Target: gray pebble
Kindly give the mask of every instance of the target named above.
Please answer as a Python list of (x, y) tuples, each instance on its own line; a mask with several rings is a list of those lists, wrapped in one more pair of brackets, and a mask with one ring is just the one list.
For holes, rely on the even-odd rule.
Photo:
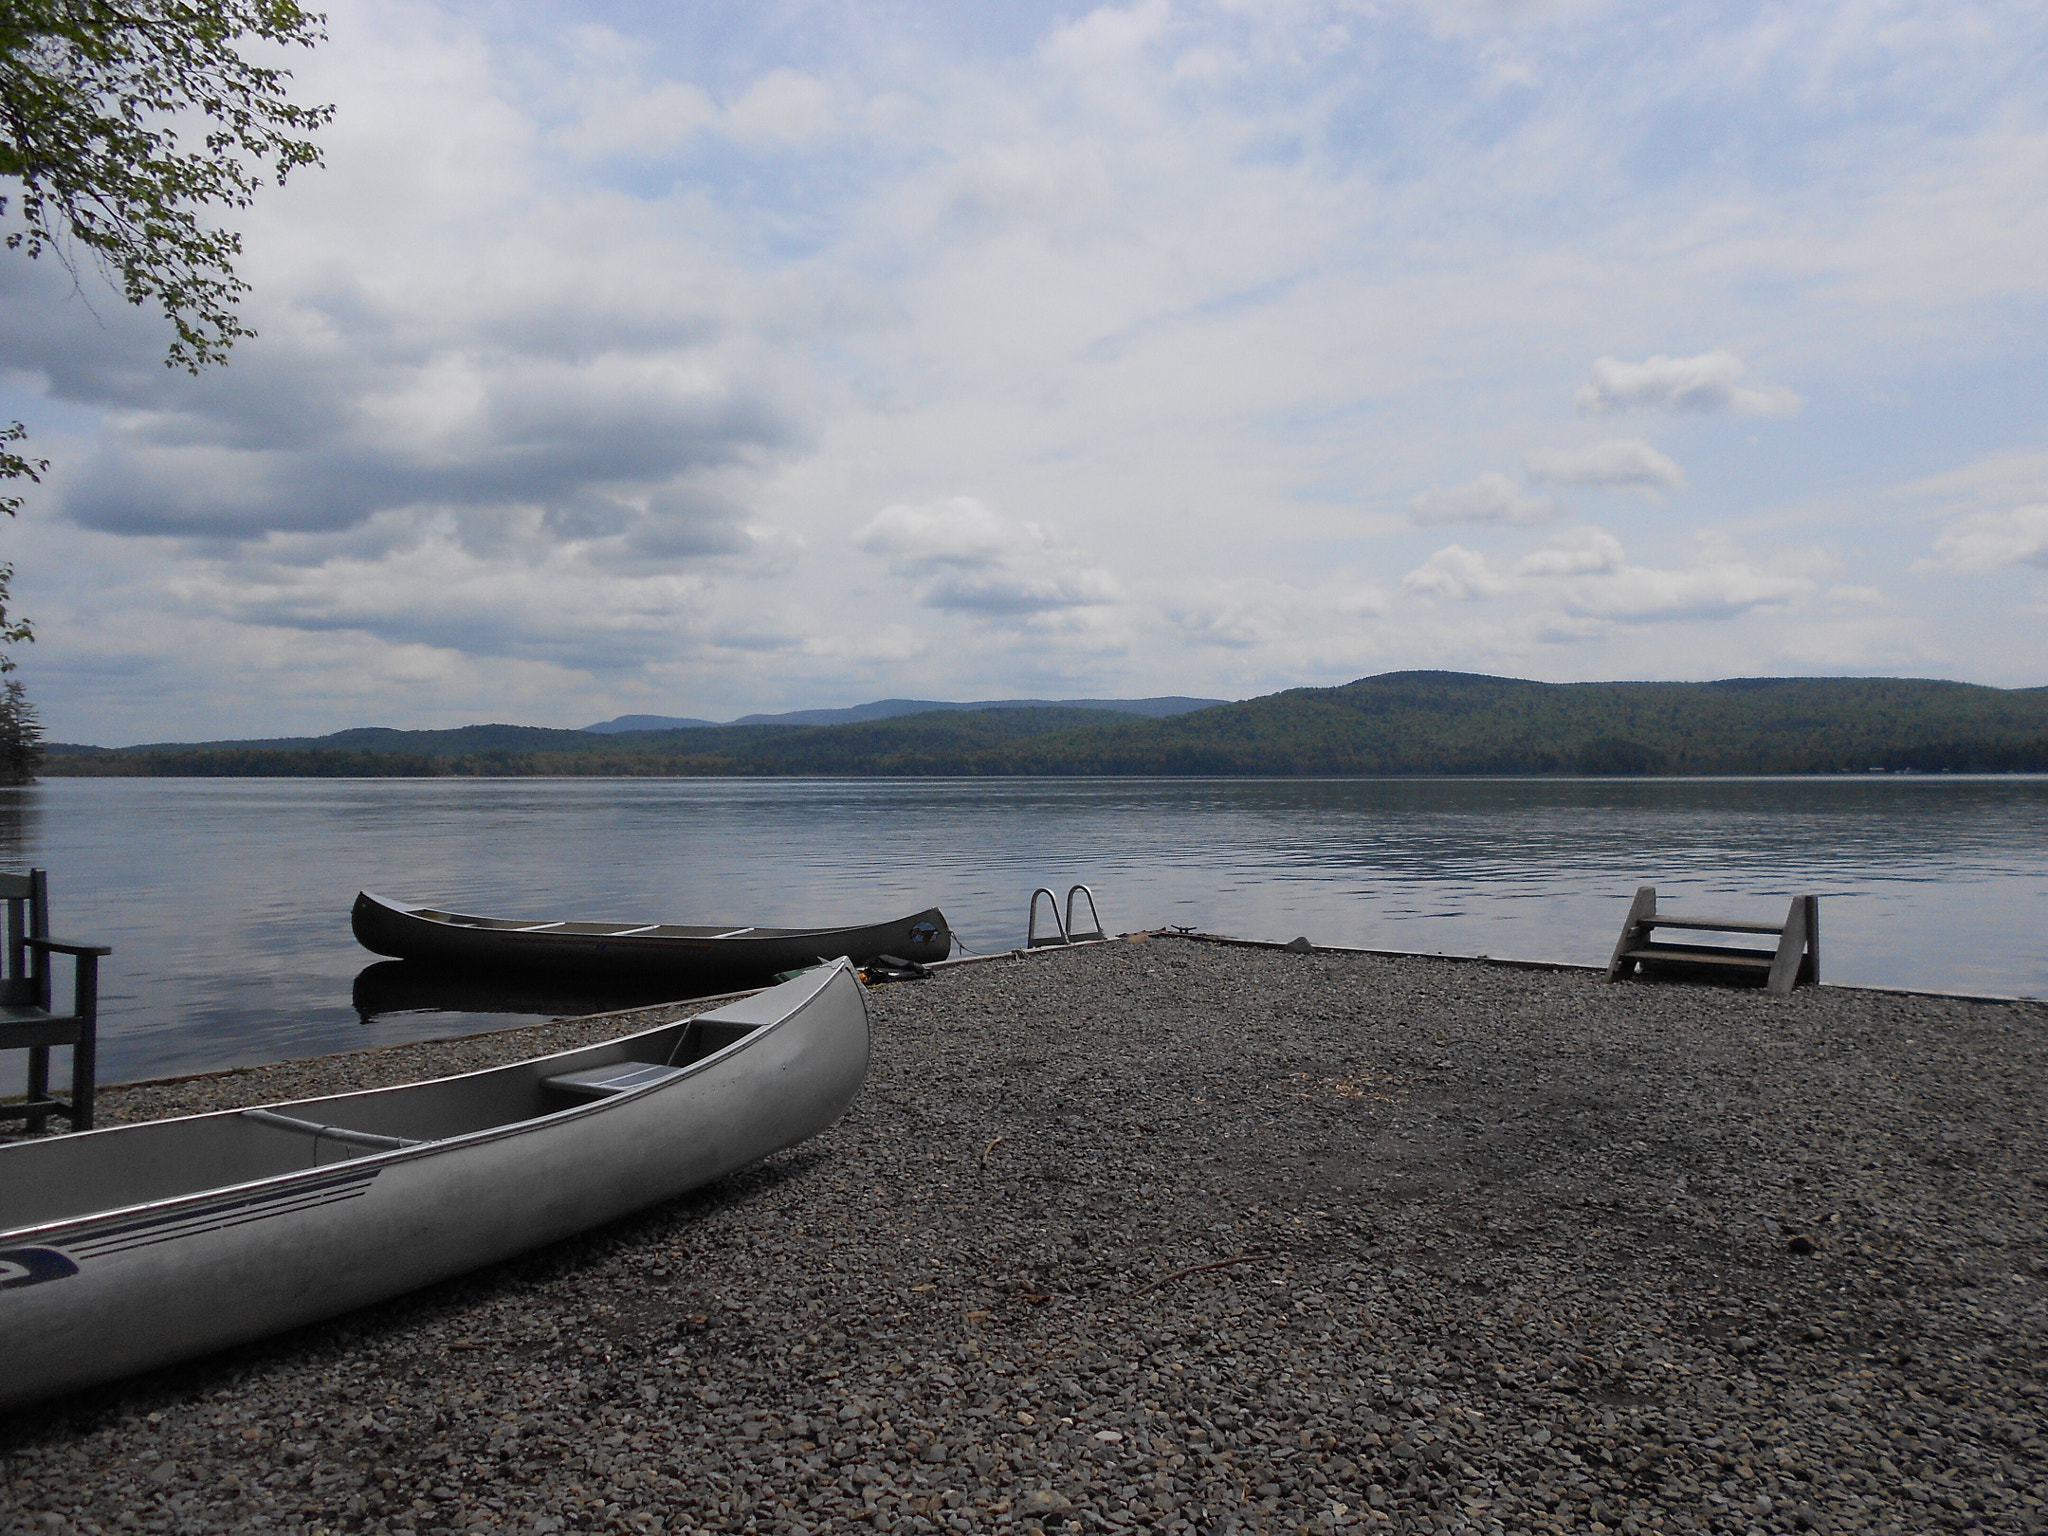
[[(1722, 1531), (2041, 1530), (2048, 1489), (2043, 1403), (2048, 1009), (1825, 989), (1787, 999), (1447, 961), (1236, 948), (1165, 936), (956, 968), (872, 993), (877, 1061), (855, 1108), (816, 1140), (660, 1209), (432, 1290), (288, 1336), (0, 1419), (0, 1532), (925, 1531)], [(600, 1019), (103, 1093), (108, 1123), (412, 1079), (563, 1048), (651, 1021)]]

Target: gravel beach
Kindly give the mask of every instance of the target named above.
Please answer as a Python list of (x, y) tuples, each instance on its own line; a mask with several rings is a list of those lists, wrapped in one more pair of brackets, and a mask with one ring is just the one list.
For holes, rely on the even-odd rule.
[[(2048, 1007), (1817, 988), (1787, 998), (1456, 961), (1237, 947), (1163, 935), (960, 967), (870, 992), (876, 1062), (855, 1108), (825, 1135), (690, 1197), (453, 1283), (268, 1342), (0, 1418), (0, 1531), (903, 1531), (2047, 1531)], [(457, 1071), (622, 1032), (616, 1017), (103, 1092), (106, 1124)]]

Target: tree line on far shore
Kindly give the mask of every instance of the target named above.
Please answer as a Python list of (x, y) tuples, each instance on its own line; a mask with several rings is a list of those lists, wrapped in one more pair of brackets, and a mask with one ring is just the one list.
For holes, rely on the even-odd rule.
[(1203, 776), (1665, 775), (2048, 772), (2048, 689), (2007, 690), (1932, 680), (1791, 678), (1692, 683), (1544, 683), (1442, 672), (1404, 672), (1366, 678), (1339, 687), (1295, 690), (1162, 719), (1051, 707), (934, 712), (840, 726), (728, 726), (614, 734), (499, 725), (444, 731), (357, 730), (326, 737), (108, 749), (52, 747), (43, 772), (53, 776), (509, 777), (514, 776)]

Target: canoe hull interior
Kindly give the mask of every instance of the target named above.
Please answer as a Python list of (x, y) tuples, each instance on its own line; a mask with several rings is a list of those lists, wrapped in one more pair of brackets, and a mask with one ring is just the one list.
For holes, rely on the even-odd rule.
[(885, 953), (925, 964), (947, 958), (953, 938), (942, 912), (935, 908), (885, 923), (832, 929), (695, 928), (679, 925), (494, 919), (407, 905), (362, 891), (351, 912), (352, 926), (359, 943), (375, 953), (447, 966), (495, 971), (518, 970), (667, 982), (699, 991), (764, 984), (778, 974), (844, 956), (860, 966)]
[[(238, 1344), (376, 1302), (588, 1229), (701, 1186), (825, 1129), (851, 1101), (868, 1068), (869, 1034), (860, 981), (840, 964), (692, 1021), (560, 1056), (424, 1084), (266, 1107), (267, 1119), (237, 1110), (20, 1144), (0, 1150), (0, 1408), (17, 1405)], [(546, 1080), (655, 1063), (648, 1085), (599, 1097), (576, 1097)]]

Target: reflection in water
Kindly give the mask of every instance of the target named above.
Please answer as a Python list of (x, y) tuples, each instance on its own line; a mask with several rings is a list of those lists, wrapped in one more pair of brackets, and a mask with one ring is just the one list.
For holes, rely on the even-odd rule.
[(365, 1026), (408, 1013), (519, 1016), (521, 1023), (536, 1017), (572, 1017), (648, 1006), (676, 1000), (674, 987), (640, 985), (608, 986), (598, 980), (571, 984), (509, 972), (499, 975), (434, 966), (415, 961), (386, 960), (369, 965), (357, 974), (352, 985), (352, 1005)]
[(22, 786), (0, 786), (0, 869), (24, 869), (34, 865), (43, 801), (36, 785)]
[(1776, 915), (1795, 892), (1822, 896), (1825, 980), (2041, 995), (2048, 983), (2048, 778), (1873, 777), (1827, 780), (1192, 781), (1188, 780), (57, 780), (0, 794), (0, 849), (50, 870), (60, 934), (116, 946), (103, 974), (102, 1079), (111, 1082), (426, 1038), (610, 1005), (498, 991), (487, 1005), (417, 990), (358, 1012), (353, 985), (370, 957), (352, 941), (348, 910), (359, 887), (473, 912), (566, 912), (595, 919), (813, 926), (872, 921), (939, 904), (970, 953), (1020, 945), (1032, 887), (1090, 883), (1110, 931), (1178, 924), (1251, 936), (1430, 951), (1604, 962), (1636, 885), (1655, 884), (1671, 904)]

